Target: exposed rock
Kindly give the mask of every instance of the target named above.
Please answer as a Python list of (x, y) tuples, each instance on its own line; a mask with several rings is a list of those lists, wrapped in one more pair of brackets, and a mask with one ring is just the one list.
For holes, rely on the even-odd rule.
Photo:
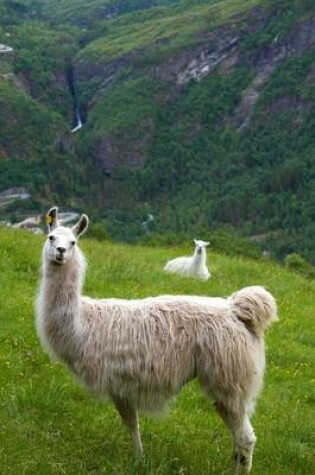
[(256, 69), (257, 73), (249, 87), (243, 93), (242, 101), (235, 110), (233, 115), (230, 121), (230, 125), (234, 126), (239, 132), (249, 125), (253, 108), (259, 97), (262, 89), (276, 68), (288, 58), (295, 56), (300, 56), (308, 50), (314, 47), (315, 43), (315, 18), (311, 18), (299, 23), (287, 38), (281, 41), (276, 37), (270, 46), (263, 48), (251, 58), (251, 64)]
[[(242, 48), (242, 40), (249, 34), (259, 32), (270, 22), (271, 14), (269, 9), (255, 8), (248, 12), (237, 16), (227, 24), (210, 31), (198, 33), (197, 37), (198, 43), (190, 46), (181, 51), (162, 59), (159, 63), (152, 62), (145, 65), (147, 73), (156, 80), (169, 84), (164, 97), (157, 100), (162, 104), (174, 99), (190, 81), (201, 81), (216, 71), (224, 76), (232, 73), (235, 66), (240, 62), (244, 62), (244, 52)], [(287, 37), (281, 38), (275, 37), (269, 46), (264, 46), (250, 54), (247, 51), (246, 62), (255, 75), (251, 83), (244, 91), (240, 102), (227, 122), (240, 132), (250, 124), (253, 109), (264, 87), (276, 68), (288, 58), (301, 55), (312, 48), (315, 43), (315, 18), (307, 18), (297, 24)], [(81, 56), (75, 65), (74, 78), (78, 93), (85, 88), (85, 84), (93, 82), (94, 90), (86, 100), (85, 106), (88, 114), (89, 109), (105, 94), (126, 67), (141, 63), (141, 51), (137, 51), (113, 61), (97, 60)], [(125, 165), (132, 167), (140, 167), (144, 164), (146, 157), (146, 152), (151, 141), (153, 126), (149, 125), (143, 129), (142, 139), (130, 139), (118, 141), (116, 137), (104, 136), (96, 147), (95, 151), (97, 160), (101, 163), (103, 170), (110, 174), (116, 166)], [(127, 153), (124, 145), (127, 141), (129, 146)], [(300, 104), (301, 108), (306, 105)]]
[(0, 53), (8, 53), (13, 52), (13, 48), (4, 44), (0, 44)]
[(176, 83), (180, 85), (185, 85), (193, 79), (198, 81), (207, 76), (211, 74), (211, 73), (217, 65), (223, 62), (227, 57), (233, 53), (235, 49), (239, 39), (238, 37), (230, 39), (227, 44), (219, 47), (219, 49), (209, 50), (202, 49), (198, 55), (193, 58), (184, 70), (179, 72), (177, 76)]

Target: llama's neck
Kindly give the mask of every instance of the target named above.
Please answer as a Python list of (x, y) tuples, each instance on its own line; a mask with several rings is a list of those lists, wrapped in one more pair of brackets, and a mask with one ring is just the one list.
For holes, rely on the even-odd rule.
[(206, 249), (204, 248), (202, 248), (200, 253), (198, 253), (197, 248), (195, 251), (193, 257), (193, 265), (194, 267), (198, 267), (203, 265), (206, 264)]
[(59, 265), (55, 263), (47, 262), (44, 258), (43, 267), (43, 278), (40, 290), (38, 310), (38, 331), (44, 345), (58, 357), (67, 361), (70, 363), (69, 358), (75, 357), (78, 338), (81, 332), (81, 292), (85, 269), (85, 261), (83, 255), (77, 248), (70, 262), (63, 265)]

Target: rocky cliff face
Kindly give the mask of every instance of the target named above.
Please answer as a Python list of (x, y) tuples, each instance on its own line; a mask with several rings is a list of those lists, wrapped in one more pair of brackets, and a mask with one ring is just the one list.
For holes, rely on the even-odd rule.
[[(287, 37), (281, 39), (276, 35), (270, 44), (256, 51), (255, 54), (248, 57), (248, 61), (254, 72), (254, 77), (251, 83), (246, 90), (244, 90), (241, 102), (235, 110), (230, 122), (235, 127), (240, 131), (249, 124), (253, 108), (259, 97), (261, 91), (268, 80), (274, 72), (286, 59), (300, 56), (314, 48), (315, 42), (315, 18), (309, 18), (297, 23), (293, 29)], [(307, 104), (301, 102), (300, 107), (307, 107)], [(282, 106), (283, 108), (288, 101), (284, 100)]]
[[(191, 82), (199, 82), (215, 73), (224, 76), (232, 74), (235, 68), (242, 65), (250, 69), (252, 73), (252, 80), (244, 90), (240, 101), (227, 119), (227, 124), (240, 132), (249, 126), (254, 107), (270, 77), (288, 58), (299, 57), (314, 48), (315, 40), (315, 17), (308, 17), (295, 23), (283, 34), (273, 34), (272, 29), (266, 35), (268, 39), (252, 51), (246, 50), (246, 42), (264, 31), (273, 20), (274, 11), (256, 7), (246, 14), (238, 15), (226, 24), (211, 31), (200, 31), (196, 36), (195, 44), (164, 56), (159, 60), (143, 62), (143, 55), (149, 51), (137, 51), (107, 62), (105, 58), (92, 59), (80, 54), (74, 65), (74, 77), (79, 96), (83, 97), (83, 106), (86, 111), (88, 123), (90, 113), (101, 98), (105, 100), (112, 87), (124, 74), (126, 79), (136, 76), (140, 70), (142, 74), (147, 74), (160, 88), (156, 100), (165, 105), (174, 102), (179, 95), (185, 94), (185, 90)], [(141, 167), (145, 163), (155, 124), (134, 124), (143, 129), (142, 139), (128, 140), (128, 150), (126, 154), (126, 141), (122, 140), (123, 147), (120, 147), (120, 138), (105, 131), (102, 137), (98, 137), (98, 145), (94, 150), (98, 161), (110, 172), (117, 166)], [(281, 107), (288, 107), (288, 101), (284, 98), (281, 103)], [(307, 107), (306, 102), (299, 102), (299, 109)], [(87, 84), (91, 85), (86, 95)]]

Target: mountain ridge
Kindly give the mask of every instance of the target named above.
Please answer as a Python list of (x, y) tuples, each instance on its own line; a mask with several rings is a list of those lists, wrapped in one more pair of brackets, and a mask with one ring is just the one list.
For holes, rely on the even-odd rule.
[[(73, 2), (54, 2), (56, 16), (47, 18), (53, 2), (15, 1), (14, 17), (3, 15), (0, 24), (0, 42), (13, 47), (13, 53), (0, 55), (0, 87), (2, 94), (1, 107), (7, 111), (0, 122), (1, 190), (11, 186), (30, 186), (37, 208), (60, 199), (77, 210), (87, 204), (113, 237), (130, 240), (141, 238), (143, 216), (150, 211), (155, 217), (151, 232), (163, 234), (171, 233), (202, 234), (230, 225), (244, 236), (262, 234), (268, 236), (262, 246), (281, 258), (292, 252), (299, 252), (314, 264), (314, 161), (315, 145), (312, 130), (314, 123), (314, 76), (315, 8), (309, 1), (284, 2), (264, 0), (242, 2), (144, 2), (94, 1), (89, 21), (82, 26), (80, 5), (57, 26), (66, 5), (70, 12)], [(119, 8), (114, 15), (107, 17), (98, 13), (100, 8)], [(23, 94), (25, 114), (32, 119), (27, 127), (19, 108)], [(72, 134), (79, 110), (82, 127)], [(0, 11), (9, 7), (7, 2), (1, 1)], [(118, 10), (123, 2), (128, 12)]]

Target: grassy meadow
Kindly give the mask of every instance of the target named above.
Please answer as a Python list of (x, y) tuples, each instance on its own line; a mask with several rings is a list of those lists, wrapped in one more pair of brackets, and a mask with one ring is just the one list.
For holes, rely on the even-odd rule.
[[(217, 475), (232, 474), (231, 463), (232, 440), (228, 431), (213, 409), (211, 401), (207, 400), (194, 382), (186, 386), (180, 395), (171, 403), (169, 413), (157, 419), (141, 416), (140, 424), (146, 456), (143, 460), (136, 460), (128, 434), (111, 404), (94, 399), (69, 373), (60, 363), (52, 363), (39, 345), (34, 326), (34, 303), (38, 284), (39, 266), (43, 237), (16, 230), (0, 229), (0, 285), (1, 293), (0, 342), (0, 475), (108, 474), (119, 475)], [(192, 251), (187, 248), (155, 248), (121, 245), (90, 240), (87, 235), (80, 241), (89, 263), (84, 293), (94, 296), (131, 298), (151, 295), (180, 293), (224, 296), (246, 285), (263, 284), (277, 297), (280, 319), (267, 334), (267, 369), (264, 388), (253, 421), (258, 441), (254, 457), (252, 475), (310, 475), (315, 472), (314, 448), (315, 444), (315, 372), (315, 309), (314, 305), (315, 281), (308, 280), (271, 262), (253, 261), (217, 253), (210, 249), (208, 253), (209, 268), (213, 276), (207, 283), (163, 274), (162, 268), (167, 259)]]

